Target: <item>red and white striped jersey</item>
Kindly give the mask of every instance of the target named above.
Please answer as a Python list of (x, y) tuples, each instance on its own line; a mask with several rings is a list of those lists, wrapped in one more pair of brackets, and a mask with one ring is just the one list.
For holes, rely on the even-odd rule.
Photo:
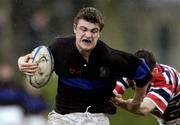
[[(150, 86), (147, 93), (146, 94), (145, 98), (150, 100), (151, 101), (155, 104), (156, 108), (152, 113), (153, 114), (165, 120), (166, 121), (172, 120), (178, 118), (180, 118), (180, 73), (175, 69), (169, 66), (161, 64), (157, 64), (156, 69), (157, 67), (157, 72), (153, 74), (153, 76), (150, 83)], [(122, 78), (122, 79), (117, 81), (115, 89), (114, 88), (114, 93), (117, 94), (123, 95), (126, 89), (133, 86), (136, 83), (131, 80), (126, 79), (128, 78)]]

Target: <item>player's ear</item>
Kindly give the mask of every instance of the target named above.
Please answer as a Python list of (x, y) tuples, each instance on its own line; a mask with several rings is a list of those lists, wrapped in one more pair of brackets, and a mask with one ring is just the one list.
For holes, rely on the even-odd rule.
[(73, 29), (74, 33), (76, 33), (77, 27), (77, 25), (75, 24), (73, 24)]
[(152, 72), (152, 74), (159, 72), (158, 71), (157, 67), (156, 69), (155, 67)]

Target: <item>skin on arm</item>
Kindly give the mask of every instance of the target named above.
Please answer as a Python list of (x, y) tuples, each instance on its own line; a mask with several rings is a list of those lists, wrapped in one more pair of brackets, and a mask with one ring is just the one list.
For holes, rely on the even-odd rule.
[(19, 57), (18, 62), (18, 67), (20, 71), (21, 71), (26, 75), (33, 75), (33, 74), (36, 70), (38, 66), (37, 65), (36, 63), (33, 63), (29, 60), (32, 60), (32, 55), (31, 54), (27, 54), (27, 55)]
[(122, 99), (122, 96), (117, 96), (113, 98), (112, 97), (112, 101), (115, 105), (119, 106), (124, 109), (135, 114), (139, 115), (143, 115), (143, 116), (148, 114), (150, 112), (156, 108), (154, 107), (156, 107), (154, 103), (148, 99), (144, 98), (139, 107), (135, 109), (130, 108), (132, 104), (133, 100), (134, 99), (130, 99), (126, 100)]
[(148, 99), (145, 98), (141, 104), (139, 108), (135, 113), (141, 115), (146, 115), (150, 112), (156, 108), (154, 107), (156, 107), (154, 103)]
[(111, 98), (113, 103), (116, 105), (118, 105), (120, 102), (122, 107), (127, 107), (124, 109), (127, 109), (131, 111), (131, 110), (135, 110), (139, 108), (141, 103), (143, 100), (147, 91), (147, 89), (149, 85), (149, 83), (147, 84), (143, 87), (137, 87), (137, 85), (134, 89), (134, 93), (133, 98), (132, 98), (129, 100), (128, 101), (128, 105), (124, 105), (127, 103), (124, 104), (125, 101), (127, 101), (127, 100), (123, 100), (122, 98), (122, 94), (124, 94), (124, 92), (125, 92), (127, 88), (126, 89), (124, 84), (126, 84), (126, 86), (132, 87), (134, 84), (134, 82), (129, 82), (128, 80), (124, 79), (122, 83), (119, 80), (119, 85), (117, 82), (115, 89), (113, 91), (116, 96), (116, 97)]
[(112, 98), (112, 102), (116, 105), (121, 106), (123, 108), (128, 110), (129, 111), (134, 111), (138, 109), (139, 109), (140, 105), (141, 107), (141, 102), (143, 101), (145, 94), (146, 93), (148, 84), (146, 86), (142, 87), (136, 87), (135, 89), (133, 98), (129, 99), (126, 100), (122, 99), (122, 95), (116, 95), (116, 96)]
[(134, 96), (131, 103), (133, 104), (129, 104), (129, 105), (128, 109), (131, 110), (137, 110), (135, 109), (139, 108), (140, 105), (143, 100), (144, 97), (147, 90), (148, 83), (146, 86), (142, 87), (136, 87), (134, 92)]

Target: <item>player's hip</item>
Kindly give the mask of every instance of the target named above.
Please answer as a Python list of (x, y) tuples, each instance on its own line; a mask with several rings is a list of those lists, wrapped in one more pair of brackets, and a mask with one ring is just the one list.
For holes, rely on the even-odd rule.
[(91, 125), (110, 125), (109, 120), (107, 115), (103, 113), (90, 113), (87, 111), (86, 111), (83, 113), (79, 112), (75, 113), (71, 113), (63, 115), (58, 113), (54, 111), (53, 111), (49, 113), (48, 118), (48, 122), (49, 124), (47, 125), (88, 125), (86, 124)]

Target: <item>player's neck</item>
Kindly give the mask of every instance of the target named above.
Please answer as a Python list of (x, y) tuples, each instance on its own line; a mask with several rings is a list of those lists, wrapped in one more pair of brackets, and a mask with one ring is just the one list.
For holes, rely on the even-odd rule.
[(82, 57), (85, 59), (87, 63), (89, 62), (89, 58), (92, 50), (87, 50), (80, 48), (77, 44), (76, 46), (77, 48)]
[(90, 54), (92, 52), (88, 51), (82, 51), (80, 52), (82, 56), (86, 61), (88, 64), (89, 60)]

